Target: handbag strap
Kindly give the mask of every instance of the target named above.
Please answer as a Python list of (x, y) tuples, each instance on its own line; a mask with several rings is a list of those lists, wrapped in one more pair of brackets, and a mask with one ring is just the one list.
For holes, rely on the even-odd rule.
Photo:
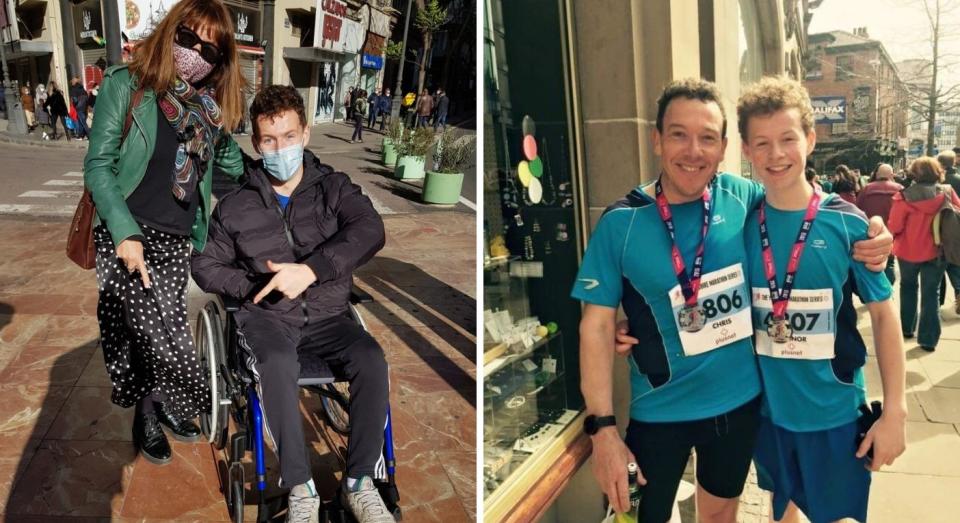
[(125, 140), (133, 123), (133, 109), (137, 107), (143, 99), (144, 93), (144, 89), (137, 89), (132, 96), (127, 111), (121, 138), (121, 145)]

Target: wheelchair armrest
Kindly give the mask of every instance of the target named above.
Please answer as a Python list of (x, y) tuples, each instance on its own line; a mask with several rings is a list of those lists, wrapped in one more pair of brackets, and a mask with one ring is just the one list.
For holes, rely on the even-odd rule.
[(242, 303), (242, 301), (232, 297), (228, 296), (222, 296), (223, 305), (226, 312), (236, 312), (240, 310)]
[(374, 301), (373, 297), (368, 293), (361, 289), (353, 282), (350, 295), (350, 303), (355, 304), (365, 303), (369, 303)]

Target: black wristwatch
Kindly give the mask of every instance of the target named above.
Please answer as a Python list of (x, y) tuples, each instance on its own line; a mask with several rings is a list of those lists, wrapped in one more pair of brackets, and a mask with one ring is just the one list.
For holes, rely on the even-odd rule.
[(585, 433), (591, 436), (596, 434), (601, 428), (609, 426), (616, 426), (616, 421), (615, 416), (612, 415), (600, 417), (593, 415), (589, 415), (584, 419), (583, 428)]

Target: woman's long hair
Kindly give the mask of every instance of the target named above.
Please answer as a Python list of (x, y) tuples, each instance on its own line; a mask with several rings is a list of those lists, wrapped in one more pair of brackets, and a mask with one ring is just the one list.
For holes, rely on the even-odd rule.
[(164, 93), (173, 86), (176, 76), (176, 67), (173, 55), (173, 49), (176, 30), (181, 25), (195, 29), (204, 26), (209, 27), (222, 54), (221, 61), (206, 79), (207, 84), (215, 89), (215, 98), (221, 109), (224, 126), (228, 130), (236, 127), (243, 116), (244, 94), (247, 84), (241, 73), (231, 14), (220, 0), (180, 0), (171, 9), (151, 34), (137, 45), (134, 57), (129, 66), (131, 73), (137, 76), (141, 87), (153, 89), (158, 94)]

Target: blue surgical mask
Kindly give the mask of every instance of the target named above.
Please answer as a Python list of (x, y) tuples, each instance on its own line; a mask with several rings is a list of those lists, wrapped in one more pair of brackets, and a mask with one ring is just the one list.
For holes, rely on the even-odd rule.
[(294, 176), (303, 163), (303, 159), (304, 149), (303, 144), (297, 144), (275, 151), (265, 151), (261, 153), (263, 160), (264, 166), (270, 175), (282, 182), (286, 182)]

